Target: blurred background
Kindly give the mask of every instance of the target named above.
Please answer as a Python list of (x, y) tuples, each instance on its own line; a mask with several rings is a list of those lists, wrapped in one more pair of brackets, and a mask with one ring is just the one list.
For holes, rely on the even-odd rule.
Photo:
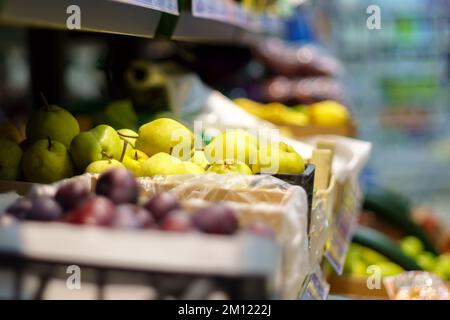
[[(449, 0), (399, 0), (395, 1), (365, 0), (320, 0), (298, 1), (274, 1), (272, 10), (286, 17), (287, 22), (281, 36), (293, 46), (320, 46), (322, 51), (335, 56), (344, 67), (337, 73), (332, 63), (318, 63), (326, 66), (324, 74), (333, 74), (340, 84), (319, 82), (319, 87), (330, 86), (332, 93), (324, 96), (339, 99), (350, 109), (358, 123), (358, 137), (373, 143), (374, 147), (371, 159), (364, 176), (367, 183), (380, 183), (409, 196), (418, 203), (431, 206), (444, 216), (449, 212), (450, 204), (450, 93), (449, 89), (450, 51)], [(263, 79), (274, 79), (274, 74), (287, 75), (277, 60), (285, 45), (265, 39), (258, 42), (259, 49), (220, 41), (214, 42), (214, 37), (199, 44), (193, 35), (188, 41), (145, 40), (133, 37), (91, 33), (73, 33), (44, 29), (27, 29), (7, 25), (0, 28), (0, 103), (3, 117), (18, 122), (40, 101), (39, 92), (44, 92), (50, 102), (58, 102), (73, 112), (92, 115), (103, 109), (110, 100), (127, 98), (126, 82), (121, 75), (134, 58), (143, 58), (153, 62), (174, 62), (198, 74), (206, 84), (233, 98), (246, 97), (267, 102), (260, 85)], [(365, 26), (368, 15), (365, 11), (369, 5), (378, 5), (381, 10), (381, 30), (370, 30)], [(157, 106), (156, 97), (151, 108), (137, 106), (137, 111), (149, 115), (167, 109), (164, 101)], [(289, 105), (311, 102), (308, 97), (284, 100)], [(304, 78), (305, 72), (294, 74), (294, 78)], [(303, 92), (308, 91), (307, 84), (302, 87)], [(322, 73), (314, 69), (312, 75)], [(297, 59), (295, 55), (284, 59)]]

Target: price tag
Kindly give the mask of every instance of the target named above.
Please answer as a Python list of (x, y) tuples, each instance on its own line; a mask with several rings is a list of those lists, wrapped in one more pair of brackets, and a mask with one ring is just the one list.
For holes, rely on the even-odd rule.
[(338, 275), (342, 274), (345, 261), (348, 249), (354, 229), (357, 223), (356, 219), (360, 211), (361, 197), (357, 187), (347, 183), (347, 184), (344, 190), (344, 194), (343, 203), (337, 216), (333, 226), (333, 231), (328, 243), (328, 246), (324, 255)]
[(312, 274), (309, 279), (308, 284), (305, 290), (300, 298), (302, 300), (326, 300), (329, 294), (330, 286), (327, 282), (321, 270), (319, 270)]
[(196, 17), (205, 18), (224, 22), (233, 23), (235, 12), (234, 7), (235, 7), (233, 2), (229, 0), (192, 0), (192, 15)]
[(172, 14), (177, 15), (179, 14), (178, 5), (178, 1), (176, 0), (113, 0), (113, 1), (131, 4), (160, 11)]

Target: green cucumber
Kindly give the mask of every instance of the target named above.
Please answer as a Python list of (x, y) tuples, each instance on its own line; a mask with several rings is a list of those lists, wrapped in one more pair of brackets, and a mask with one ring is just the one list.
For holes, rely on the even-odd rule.
[(375, 230), (368, 228), (359, 226), (355, 231), (353, 237), (353, 242), (362, 245), (378, 252), (383, 255), (391, 261), (397, 264), (407, 271), (416, 270), (422, 270), (422, 268), (417, 264), (415, 260), (403, 253), (398, 244), (393, 241), (383, 234)]
[(378, 186), (371, 186), (366, 192), (363, 204), (363, 209), (374, 213), (378, 216), (383, 218), (399, 228), (408, 235), (416, 237), (421, 240), (426, 250), (437, 255), (438, 253), (435, 247), (423, 230), (415, 223), (413, 221), (411, 217), (411, 208), (408, 199), (401, 195)]

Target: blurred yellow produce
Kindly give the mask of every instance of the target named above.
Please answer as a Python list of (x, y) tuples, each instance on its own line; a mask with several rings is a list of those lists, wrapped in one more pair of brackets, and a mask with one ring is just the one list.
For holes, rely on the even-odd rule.
[(262, 104), (245, 98), (234, 99), (236, 104), (251, 114), (255, 116), (280, 126), (303, 126), (312, 125), (328, 127), (348, 126), (351, 120), (350, 115), (346, 107), (335, 101), (327, 100), (306, 106), (298, 105), (300, 106), (288, 107), (283, 104), (276, 102), (266, 104)]

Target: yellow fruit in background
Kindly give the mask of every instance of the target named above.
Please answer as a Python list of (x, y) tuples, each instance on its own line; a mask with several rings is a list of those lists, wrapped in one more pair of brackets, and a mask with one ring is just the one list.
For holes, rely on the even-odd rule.
[(240, 161), (245, 163), (248, 165), (256, 161), (258, 149), (258, 142), (257, 138), (245, 130), (237, 129), (229, 130), (214, 138), (205, 148), (205, 156), (209, 163), (214, 163), (220, 160), (235, 161)]
[(256, 116), (259, 116), (263, 110), (262, 105), (259, 103), (248, 99), (243, 98), (239, 98), (234, 100), (234, 102), (240, 107), (250, 113)]
[(0, 123), (0, 138), (3, 138), (8, 139), (18, 144), (20, 144), (25, 138), (24, 136), (16, 126), (8, 122), (4, 123)]
[(168, 154), (169, 153), (160, 152), (145, 160), (142, 164), (142, 176), (168, 175), (181, 174), (185, 174), (185, 166), (181, 160)]
[(350, 119), (350, 115), (346, 107), (339, 103), (335, 101), (328, 100), (313, 104), (308, 107), (308, 112), (311, 122), (317, 125), (322, 126), (342, 126), (347, 125)]
[(194, 135), (189, 129), (180, 123), (174, 120), (166, 118), (160, 118), (143, 125), (139, 130), (139, 138), (137, 139), (135, 148), (144, 152), (149, 156), (152, 156), (162, 152), (172, 155), (184, 160), (188, 160), (191, 156), (190, 152), (193, 146)]
[(184, 161), (183, 163), (185, 172), (183, 173), (186, 174), (201, 174), (205, 172), (205, 170), (201, 167), (198, 165), (192, 162), (188, 161)]
[(112, 159), (109, 159), (105, 160), (101, 160), (95, 161), (88, 165), (85, 171), (87, 173), (96, 174), (100, 174), (105, 172), (111, 169), (118, 168), (124, 168), (124, 165), (120, 162), (116, 160)]
[(0, 138), (0, 180), (15, 180), (19, 177), (20, 171), (20, 163), (22, 158), (23, 152), (18, 144), (10, 140), (4, 138)]
[(64, 144), (54, 140), (48, 139), (43, 139), (35, 142), (24, 154), (22, 158), (22, 168), (24, 175), (29, 181), (39, 183), (50, 183), (73, 176), (73, 166), (71, 162), (69, 154)]
[(126, 168), (132, 172), (136, 177), (142, 176), (142, 166), (143, 162), (149, 158), (145, 153), (139, 150), (133, 150), (125, 156), (122, 162)]

